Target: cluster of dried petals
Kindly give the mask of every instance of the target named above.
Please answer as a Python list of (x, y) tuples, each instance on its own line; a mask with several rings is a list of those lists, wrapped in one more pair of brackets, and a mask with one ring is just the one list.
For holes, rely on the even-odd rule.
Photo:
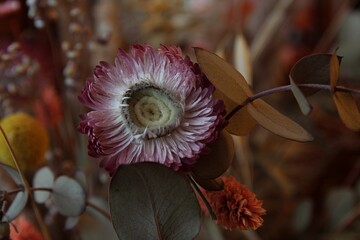
[(243, 230), (254, 230), (261, 226), (263, 222), (262, 215), (266, 214), (266, 210), (262, 208), (262, 201), (257, 199), (255, 194), (248, 189), (247, 187), (236, 181), (234, 177), (223, 177), (224, 189), (220, 191), (206, 191), (205, 195), (211, 207), (217, 218), (217, 222), (227, 229), (233, 229), (237, 228)]
[(94, 77), (88, 80), (79, 98), (82, 103), (93, 110), (82, 116), (79, 128), (81, 132), (88, 135), (88, 143), (89, 155), (102, 158), (101, 166), (113, 174), (119, 165), (141, 162), (155, 162), (171, 167), (175, 170), (182, 169), (188, 169), (206, 149), (206, 144), (216, 139), (225, 112), (223, 103), (213, 98), (212, 95), (214, 88), (202, 72), (197, 64), (192, 63), (188, 57), (183, 57), (180, 48), (163, 46), (156, 50), (148, 45), (134, 45), (128, 53), (120, 49), (113, 65), (102, 61), (94, 70)]

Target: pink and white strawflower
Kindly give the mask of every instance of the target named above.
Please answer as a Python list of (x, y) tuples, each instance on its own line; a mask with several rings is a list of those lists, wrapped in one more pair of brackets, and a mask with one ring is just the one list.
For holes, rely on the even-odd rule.
[(171, 167), (176, 170), (180, 168), (186, 169), (193, 164), (202, 152), (206, 150), (206, 144), (214, 140), (217, 136), (217, 131), (223, 120), (224, 107), (222, 102), (213, 98), (212, 95), (214, 88), (201, 71), (198, 65), (191, 62), (188, 57), (183, 57), (180, 48), (163, 46), (156, 50), (148, 45), (134, 45), (128, 53), (120, 49), (113, 65), (102, 61), (94, 70), (93, 78), (88, 79), (79, 99), (86, 106), (93, 110), (81, 116), (80, 131), (88, 135), (88, 145), (89, 155), (96, 157), (102, 157), (101, 166), (113, 174), (119, 165), (141, 162), (155, 162)]

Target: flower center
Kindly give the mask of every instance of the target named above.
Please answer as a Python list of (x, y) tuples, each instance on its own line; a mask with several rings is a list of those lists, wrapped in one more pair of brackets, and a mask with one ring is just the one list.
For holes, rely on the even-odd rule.
[(147, 83), (141, 83), (135, 85), (126, 92), (123, 98), (123, 104), (127, 105), (123, 112), (128, 125), (134, 134), (138, 134), (148, 139), (155, 138), (169, 134), (171, 131), (179, 125), (183, 114), (183, 108), (177, 99), (166, 91), (157, 87), (150, 85)]

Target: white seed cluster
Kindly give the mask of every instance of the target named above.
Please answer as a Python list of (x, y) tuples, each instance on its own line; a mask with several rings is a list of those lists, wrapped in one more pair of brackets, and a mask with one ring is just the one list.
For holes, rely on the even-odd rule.
[(84, 79), (88, 76), (90, 71), (91, 71), (89, 63), (90, 59), (89, 54), (89, 47), (91, 32), (89, 20), (87, 17), (85, 9), (86, 2), (74, 0), (67, 0), (67, 5), (63, 4), (62, 6), (67, 14), (61, 17), (64, 21), (62, 27), (62, 48), (66, 61), (65, 66), (62, 72), (63, 74), (65, 86), (70, 90), (74, 90), (74, 92), (78, 92), (83, 83), (78, 80)]
[(3, 116), (10, 113), (14, 112), (16, 107), (17, 103), (24, 99), (32, 98), (37, 94), (32, 91), (29, 91), (29, 89), (38, 89), (33, 85), (37, 83), (36, 82), (35, 77), (39, 70), (39, 66), (38, 62), (32, 59), (21, 51), (19, 43), (15, 42), (8, 46), (6, 50), (0, 52), (0, 74), (1, 78), (0, 85), (0, 106), (1, 110), (0, 115)]

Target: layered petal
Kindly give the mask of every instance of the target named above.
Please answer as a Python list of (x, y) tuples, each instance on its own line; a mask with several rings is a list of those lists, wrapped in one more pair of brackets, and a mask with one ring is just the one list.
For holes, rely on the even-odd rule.
[(254, 230), (261, 226), (263, 222), (262, 216), (267, 212), (262, 207), (262, 201), (257, 199), (255, 194), (243, 185), (236, 181), (234, 177), (223, 177), (222, 179), (224, 183), (224, 189), (220, 191), (206, 191), (205, 194), (209, 203), (217, 218), (218, 223), (227, 229), (233, 229), (237, 228), (243, 230)]
[(183, 57), (180, 48), (168, 46), (162, 46), (158, 51), (147, 45), (135, 45), (127, 52), (119, 50), (114, 65), (104, 62), (95, 67), (93, 77), (88, 79), (79, 99), (86, 106), (92, 110), (86, 114), (82, 115), (79, 128), (80, 132), (88, 135), (88, 143), (89, 155), (102, 158), (101, 166), (113, 174), (119, 165), (140, 162), (157, 162), (176, 169), (185, 169), (194, 163), (201, 153), (206, 150), (206, 144), (215, 139), (225, 113), (222, 102), (211, 97), (214, 89), (200, 69), (197, 64), (192, 63), (188, 57)]

